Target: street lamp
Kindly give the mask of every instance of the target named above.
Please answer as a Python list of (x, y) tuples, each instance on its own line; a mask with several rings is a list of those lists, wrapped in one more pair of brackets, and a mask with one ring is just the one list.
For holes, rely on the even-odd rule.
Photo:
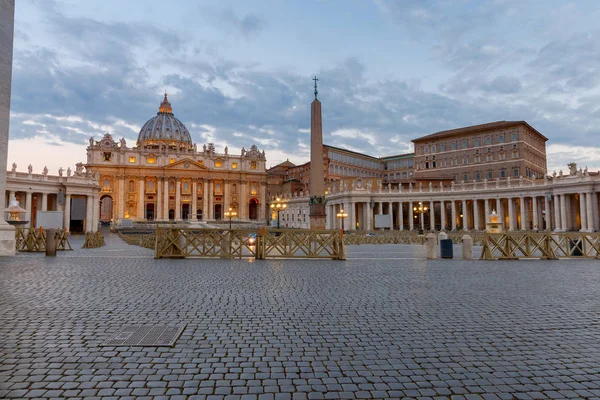
[(237, 216), (237, 212), (231, 207), (229, 207), (228, 211), (225, 212), (224, 215), (227, 218), (229, 218), (229, 229), (233, 228), (232, 227), (232, 218)]
[(336, 217), (341, 219), (341, 223), (342, 231), (344, 231), (344, 220), (348, 215), (342, 208), (336, 215)]
[(275, 203), (271, 203), (270, 206), (271, 209), (277, 212), (277, 227), (279, 230), (280, 226), (280, 219), (279, 215), (280, 211), (281, 211), (287, 207), (287, 204), (283, 203), (282, 203), (280, 198), (276, 198), (276, 199)]
[[(424, 212), (425, 214), (428, 210), (428, 206), (423, 206), (422, 202), (418, 202), (418, 206), (413, 207), (413, 212), (419, 215), (421, 230), (424, 230)], [(417, 215), (415, 215), (414, 218), (417, 218)]]

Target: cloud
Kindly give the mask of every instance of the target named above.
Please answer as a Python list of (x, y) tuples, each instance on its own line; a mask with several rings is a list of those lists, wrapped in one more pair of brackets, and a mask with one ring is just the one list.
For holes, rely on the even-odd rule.
[(254, 37), (264, 30), (268, 25), (265, 19), (252, 13), (240, 18), (231, 10), (224, 10), (221, 15), (221, 20), (225, 25), (230, 27), (245, 37)]

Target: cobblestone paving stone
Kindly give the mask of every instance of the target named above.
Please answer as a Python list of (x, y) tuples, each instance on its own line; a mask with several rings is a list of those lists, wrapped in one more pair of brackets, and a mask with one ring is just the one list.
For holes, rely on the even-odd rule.
[[(418, 259), (425, 253), (420, 246), (385, 245), (348, 247), (348, 261), (279, 260), (273, 261), (224, 260), (154, 260), (150, 250), (129, 246), (111, 235), (105, 248), (85, 250), (73, 239), (75, 251), (62, 253), (54, 260), (30, 254), (0, 259), (0, 398), (84, 398), (259, 399), (418, 398), (487, 399), (600, 398), (600, 260), (499, 262)], [(101, 347), (102, 342), (127, 324), (186, 324), (186, 328), (174, 347)]]

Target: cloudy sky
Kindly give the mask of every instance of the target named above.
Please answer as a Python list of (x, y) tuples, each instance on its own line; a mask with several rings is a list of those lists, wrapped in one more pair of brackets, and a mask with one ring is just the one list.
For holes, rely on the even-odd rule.
[(313, 99), (312, 76), (319, 76), (319, 97), (323, 104), (324, 142), (381, 157), (413, 150), (409, 139), (441, 130), (500, 120), (525, 120), (548, 137), (548, 167), (550, 172), (573, 160), (594, 170), (600, 169), (600, 33), (597, 23), (600, 13), (596, 0), (561, 1), (555, 0), (351, 0), (265, 1), (129, 0), (19, 0), (16, 9), (9, 164), (16, 161), (22, 171), (30, 162), (39, 173), (46, 164), (52, 172), (85, 159), (85, 147), (91, 135), (98, 140), (106, 131), (134, 146), (141, 125), (156, 113), (164, 91), (168, 92), (176, 116), (188, 127), (196, 143), (214, 142), (219, 151), (227, 144), (231, 152), (255, 144), (266, 151), (269, 167), (287, 159), (304, 163), (309, 157), (310, 103)]

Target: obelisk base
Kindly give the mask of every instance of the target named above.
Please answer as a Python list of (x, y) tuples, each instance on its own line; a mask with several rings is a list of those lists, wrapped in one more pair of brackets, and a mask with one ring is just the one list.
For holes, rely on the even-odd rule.
[(326, 230), (326, 221), (325, 204), (310, 204), (310, 230)]
[(3, 221), (0, 221), (0, 256), (14, 256), (16, 252), (16, 247), (15, 228), (11, 225)]

